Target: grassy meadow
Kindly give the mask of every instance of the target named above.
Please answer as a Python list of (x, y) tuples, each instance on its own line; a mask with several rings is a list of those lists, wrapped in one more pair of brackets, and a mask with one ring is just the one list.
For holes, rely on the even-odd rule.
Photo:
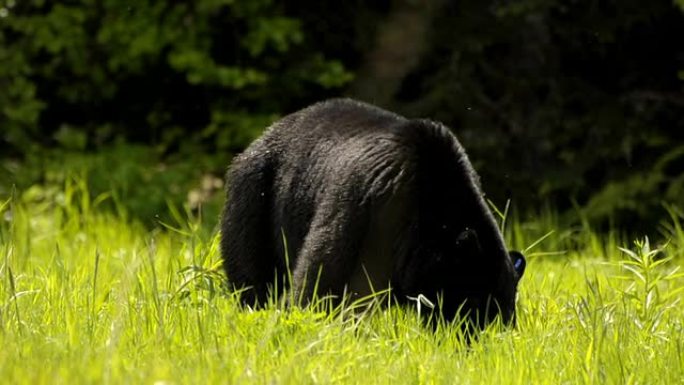
[(462, 340), (458, 326), (440, 325), (435, 332), (421, 325), (417, 308), (370, 309), (362, 314), (341, 309), (328, 313), (319, 309), (288, 309), (276, 303), (264, 310), (243, 309), (223, 285), (217, 231), (207, 231), (199, 219), (172, 209), (174, 221), (151, 230), (131, 219), (124, 210), (104, 210), (101, 205), (112, 200), (108, 195), (90, 196), (83, 182), (69, 182), (54, 200), (35, 199), (28, 190), (0, 199), (0, 367), (2, 383), (21, 384), (305, 384), (309, 383), (446, 384), (684, 384), (684, 312), (681, 302), (684, 279), (677, 270), (684, 260), (683, 215), (674, 208), (665, 211), (661, 233), (668, 242), (625, 239), (615, 232), (600, 236), (587, 225), (569, 229), (560, 228), (554, 215), (548, 212), (532, 222), (509, 219), (505, 230), (510, 247), (525, 250), (529, 264), (520, 285), (517, 328), (511, 331), (494, 324), (468, 347)]

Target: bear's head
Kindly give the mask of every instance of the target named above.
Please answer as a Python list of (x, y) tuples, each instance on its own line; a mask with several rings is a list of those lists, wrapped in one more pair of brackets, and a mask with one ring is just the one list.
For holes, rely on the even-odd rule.
[(518, 283), (525, 270), (526, 260), (522, 253), (505, 249), (498, 233), (488, 234), (485, 230), (481, 233), (471, 228), (464, 228), (449, 242), (450, 247), (421, 248), (420, 262), (417, 266), (407, 294), (411, 296), (423, 295), (435, 303), (438, 311), (446, 321), (467, 318), (471, 326), (482, 328), (499, 316), (504, 324), (513, 324), (515, 320), (515, 306)]

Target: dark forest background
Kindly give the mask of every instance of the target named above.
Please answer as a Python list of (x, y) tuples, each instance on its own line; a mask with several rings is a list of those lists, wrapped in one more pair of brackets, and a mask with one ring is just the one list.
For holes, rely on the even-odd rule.
[(216, 217), (221, 200), (220, 180), (232, 156), (244, 149), (272, 120), (327, 97), (352, 96), (413, 117), (428, 117), (450, 125), (465, 146), (491, 200), (501, 207), (510, 198), (519, 213), (533, 213), (548, 206), (566, 216), (627, 230), (646, 231), (672, 210), (684, 209), (684, 1), (660, 0), (461, 0), (344, 0), (214, 0), (176, 1), (74, 0), (70, 1), (0, 0), (0, 195), (22, 194), (23, 199), (60, 202), (64, 184), (87, 181), (91, 193), (103, 202), (146, 222), (154, 221), (171, 206), (193, 209), (204, 204), (208, 217)]

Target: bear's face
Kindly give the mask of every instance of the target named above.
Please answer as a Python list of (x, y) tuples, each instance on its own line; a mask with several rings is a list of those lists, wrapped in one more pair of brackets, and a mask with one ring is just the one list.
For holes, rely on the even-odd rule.
[(445, 320), (450, 321), (456, 318), (467, 317), (473, 325), (481, 327), (491, 322), (498, 314), (505, 325), (515, 322), (515, 302), (518, 283), (526, 267), (525, 257), (519, 252), (505, 250), (500, 247), (483, 247), (483, 241), (476, 230), (466, 228), (450, 242), (450, 247), (439, 247), (431, 250), (423, 248), (421, 260), (423, 265), (412, 281), (418, 284), (410, 289), (412, 295), (422, 294), (436, 301)]
[(493, 321), (497, 314), (501, 316), (501, 319), (504, 324), (515, 324), (515, 304), (516, 300), (518, 283), (524, 272), (526, 265), (524, 256), (519, 251), (508, 251), (507, 255), (499, 269), (499, 277), (493, 281), (495, 285), (485, 288), (480, 295), (473, 297), (478, 301), (471, 306), (467, 306), (467, 301), (465, 309), (471, 321), (474, 321), (476, 325), (485, 325)]

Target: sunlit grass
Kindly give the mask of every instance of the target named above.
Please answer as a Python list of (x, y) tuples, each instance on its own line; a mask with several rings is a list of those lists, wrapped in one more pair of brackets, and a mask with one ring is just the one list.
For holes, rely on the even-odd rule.
[(468, 347), (455, 326), (441, 325), (435, 331), (423, 326), (415, 309), (373, 309), (366, 313), (285, 308), (276, 301), (266, 310), (253, 311), (239, 306), (235, 297), (222, 286), (217, 235), (206, 235), (197, 220), (175, 211), (171, 216), (177, 220), (152, 231), (131, 221), (123, 214), (99, 209), (98, 204), (109, 196), (90, 197), (84, 183), (68, 182), (56, 201), (41, 201), (21, 192), (0, 199), (0, 367), (3, 383), (139, 383), (156, 384), (231, 383), (440, 383), (444, 384), (677, 383), (684, 381), (684, 313), (680, 302), (683, 279), (676, 269), (683, 261), (682, 213), (673, 208), (661, 231), (668, 243), (656, 244), (642, 240), (637, 244), (616, 234), (598, 235), (586, 223), (576, 229), (562, 229), (551, 211), (532, 222), (509, 219), (505, 234), (513, 247), (527, 252), (528, 266), (520, 287), (517, 329), (509, 330), (493, 325)]

